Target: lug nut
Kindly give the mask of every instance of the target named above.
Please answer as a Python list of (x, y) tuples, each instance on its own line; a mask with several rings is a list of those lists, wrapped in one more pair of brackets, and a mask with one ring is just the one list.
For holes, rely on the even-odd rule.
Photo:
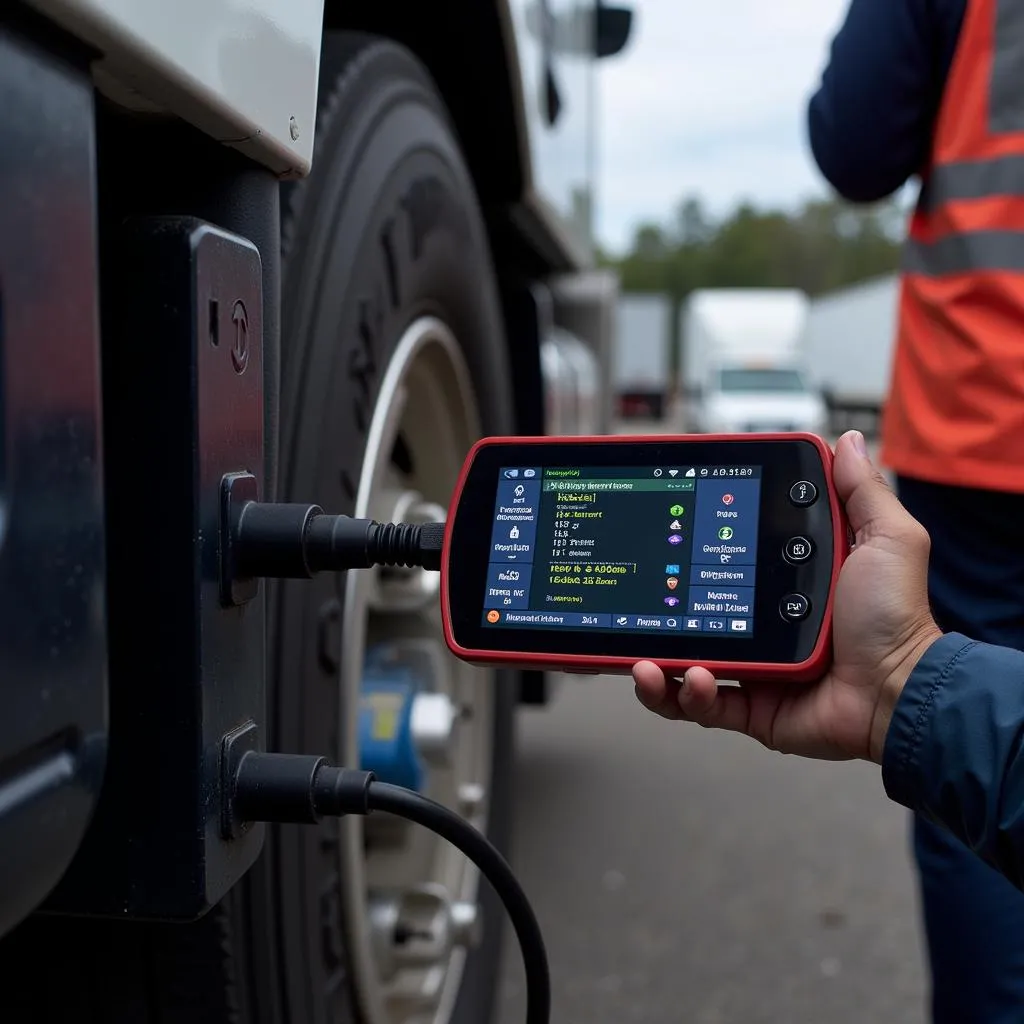
[(450, 768), (455, 724), (458, 718), (458, 710), (447, 694), (435, 692), (421, 692), (414, 698), (411, 714), (410, 724), (413, 740), (418, 752), (432, 767)]
[(477, 903), (466, 901), (456, 901), (451, 904), (450, 913), (453, 940), (454, 944), (468, 948), (477, 946), (482, 939), (483, 927), (482, 915)]
[(475, 783), (466, 783), (458, 786), (457, 801), (458, 811), (463, 817), (471, 819), (479, 814), (484, 804), (486, 792), (482, 785)]

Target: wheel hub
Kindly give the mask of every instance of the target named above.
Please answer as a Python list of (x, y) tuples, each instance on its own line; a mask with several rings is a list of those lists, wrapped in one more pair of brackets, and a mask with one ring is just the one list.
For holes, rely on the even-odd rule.
[(414, 888), (393, 892), (374, 892), (369, 900), (369, 915), (373, 928), (373, 939), (382, 975), (390, 981), (404, 968), (429, 968), (443, 962), (456, 946), (468, 946), (480, 941), (480, 913), (477, 904), (467, 901), (453, 901), (448, 891), (441, 885), (425, 884)]
[(362, 769), (374, 772), (380, 780), (418, 791), (422, 789), (425, 773), (432, 768), (452, 768), (453, 747), (457, 742), (458, 710), (449, 695), (440, 689), (444, 655), (440, 643), (425, 639), (398, 641), (377, 645), (368, 652), (364, 665), (360, 705), (359, 738)]

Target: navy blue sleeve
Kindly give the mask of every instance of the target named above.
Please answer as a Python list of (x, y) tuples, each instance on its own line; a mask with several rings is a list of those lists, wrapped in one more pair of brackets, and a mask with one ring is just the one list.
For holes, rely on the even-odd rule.
[(916, 666), (896, 706), (886, 739), (882, 769), (884, 786), (890, 798), (944, 826), (1021, 889), (1024, 884), (1024, 652), (974, 642), (962, 635), (950, 632), (935, 642)]
[(964, 15), (967, 0), (852, 0), (845, 21), (833, 41), (829, 61), (820, 84), (809, 105), (808, 124), (810, 146), (819, 170), (840, 195), (853, 202), (873, 202), (890, 195), (921, 170), (928, 155), (933, 125)]

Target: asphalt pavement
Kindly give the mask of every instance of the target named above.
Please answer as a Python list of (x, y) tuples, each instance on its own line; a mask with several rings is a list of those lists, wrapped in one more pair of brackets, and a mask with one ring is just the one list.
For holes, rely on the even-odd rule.
[[(519, 722), (518, 817), (514, 865), (538, 913), (548, 946), (554, 992), (553, 1024), (858, 1024), (882, 1020), (918, 1024), (927, 1018), (916, 887), (909, 854), (907, 813), (886, 799), (876, 766), (812, 762), (771, 753), (744, 738), (659, 719), (638, 706), (628, 677), (575, 677), (566, 677), (552, 706), (522, 711)], [(525, 1009), (522, 966), (510, 932), (496, 1024), (522, 1024)]]
[[(517, 838), (513, 864), (533, 903), (546, 937), (553, 979), (554, 1024), (863, 1024), (882, 1020), (912, 1024), (925, 1021), (924, 983), (917, 923), (917, 895), (908, 855), (906, 814), (884, 797), (878, 769), (868, 764), (811, 762), (775, 754), (741, 737), (663, 721), (639, 707), (626, 677), (566, 678), (553, 705), (520, 715)], [(510, 933), (498, 1024), (520, 1024), (524, 1019), (523, 975), (517, 947)]]

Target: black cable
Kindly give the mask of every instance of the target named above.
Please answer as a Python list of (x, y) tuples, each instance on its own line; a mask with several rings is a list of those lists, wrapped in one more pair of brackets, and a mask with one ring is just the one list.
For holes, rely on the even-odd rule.
[(249, 501), (242, 506), (233, 522), (226, 525), (225, 547), (230, 551), (238, 578), (308, 578), (321, 571), (342, 571), (379, 565), (417, 567), (440, 570), (445, 523), (397, 524), (327, 514), (317, 505)]
[(551, 1008), (551, 990), (549, 968), (543, 936), (529, 900), (507, 862), (493, 845), (477, 830), (444, 806), (417, 793), (388, 783), (374, 781), (369, 784), (368, 796), (371, 809), (385, 811), (419, 824), (441, 836), (462, 852), (476, 865), (498, 894), (513, 924), (521, 949), (526, 976), (527, 998), (526, 1024), (549, 1024)]
[(233, 822), (256, 821), (314, 823), (324, 816), (365, 815), (378, 809), (429, 828), (465, 854), (497, 892), (512, 922), (521, 949), (526, 976), (527, 996), (526, 1024), (549, 1024), (551, 1005), (550, 973), (543, 936), (529, 900), (504, 857), (477, 829), (443, 805), (408, 789), (376, 780), (372, 772), (330, 766), (322, 756), (245, 751), (230, 771), (231, 783), (227, 795), (226, 817)]

